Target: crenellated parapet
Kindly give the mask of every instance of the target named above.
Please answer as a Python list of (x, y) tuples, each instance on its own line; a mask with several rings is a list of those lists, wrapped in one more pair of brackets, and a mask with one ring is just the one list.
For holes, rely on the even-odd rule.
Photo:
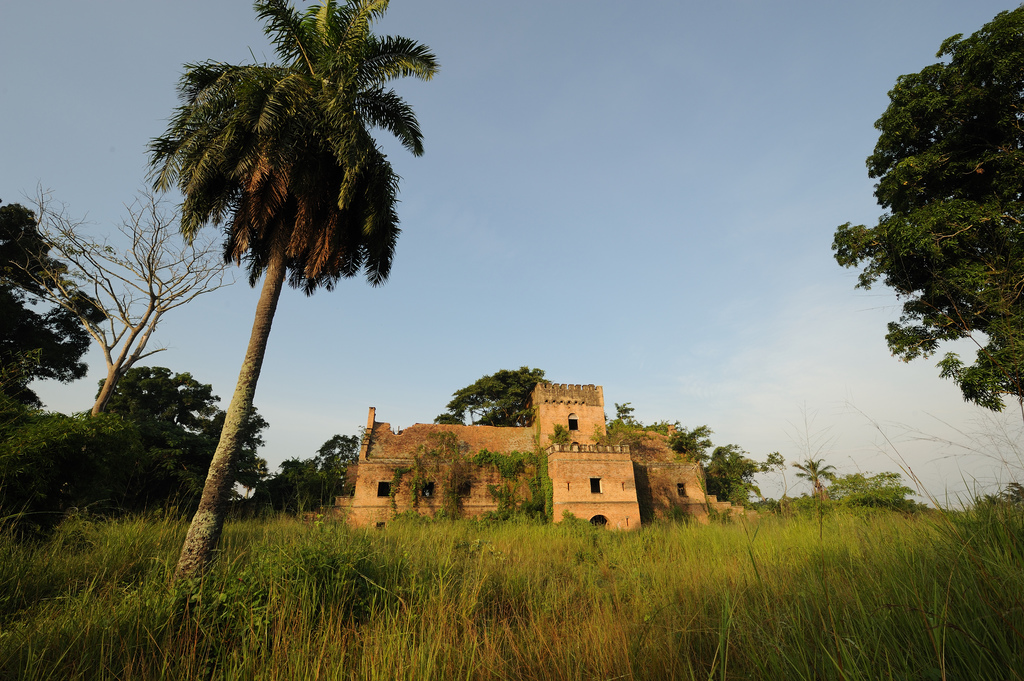
[(549, 455), (556, 453), (612, 453), (630, 455), (630, 445), (616, 445), (582, 444), (574, 443), (572, 444), (552, 444), (548, 446), (546, 450)]
[(536, 386), (533, 393), (533, 403), (535, 407), (541, 404), (575, 404), (604, 408), (602, 387), (593, 385), (541, 383)]

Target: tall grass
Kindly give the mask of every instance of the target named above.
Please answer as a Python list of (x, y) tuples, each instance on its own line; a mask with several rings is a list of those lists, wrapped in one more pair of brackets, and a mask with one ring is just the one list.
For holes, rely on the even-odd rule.
[(185, 526), (166, 520), (67, 523), (45, 544), (0, 543), (0, 677), (15, 679), (813, 679), (1024, 679), (1024, 512), (1011, 506), (983, 505), (966, 512), (906, 517), (892, 513), (832, 514), (821, 519), (766, 519), (734, 525), (657, 524), (638, 532), (614, 533), (574, 522), (557, 525), (398, 521), (381, 530), (359, 530), (332, 523), (309, 526), (287, 519), (230, 523), (216, 567), (203, 581), (167, 586)]

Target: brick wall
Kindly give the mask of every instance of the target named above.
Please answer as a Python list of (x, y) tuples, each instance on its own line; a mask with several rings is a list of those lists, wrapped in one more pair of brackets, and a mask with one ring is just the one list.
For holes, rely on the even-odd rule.
[(596, 516), (605, 516), (608, 527), (620, 529), (636, 529), (640, 527), (640, 516), (632, 464), (627, 447), (583, 446), (551, 446), (548, 455), (548, 471), (552, 482), (553, 518), (555, 522), (561, 521), (566, 510), (582, 520), (591, 520)]
[(518, 428), (429, 424), (415, 424), (397, 433), (393, 432), (389, 423), (375, 421), (369, 438), (367, 459), (381, 458), (390, 459), (412, 459), (421, 447), (428, 449), (436, 446), (436, 433), (453, 432), (460, 443), (461, 451), (471, 457), (481, 449), (503, 452), (515, 451), (532, 452), (536, 449), (535, 431), (529, 427)]
[(756, 516), (754, 512), (749, 512), (740, 506), (735, 506), (728, 502), (719, 501), (713, 496), (704, 494), (703, 474), (698, 464), (690, 463), (655, 462), (634, 462), (634, 473), (637, 481), (638, 497), (642, 500), (641, 509), (645, 523), (657, 518), (663, 518), (674, 510), (694, 516), (702, 522), (707, 522), (709, 509), (738, 516)]
[[(430, 497), (420, 494), (415, 507), (413, 503), (412, 484), (416, 475), (412, 472), (404, 474), (394, 494), (394, 506), (390, 495), (378, 496), (379, 483), (393, 484), (396, 470), (410, 467), (410, 459), (379, 459), (359, 464), (354, 496), (347, 499), (342, 499), (341, 510), (349, 524), (356, 526), (367, 526), (389, 521), (396, 513), (412, 510), (433, 517), (444, 507), (445, 495), (448, 491), (445, 486), (450, 465), (445, 463), (427, 463), (421, 473), (422, 483), (433, 482), (435, 487)], [(460, 517), (477, 518), (490, 511), (497, 511), (498, 505), (488, 491), (488, 485), (503, 485), (507, 483), (493, 467), (470, 465), (470, 487), (460, 498)], [(517, 486), (520, 499), (528, 492), (524, 483)], [(531, 476), (534, 471), (528, 470), (523, 477)]]

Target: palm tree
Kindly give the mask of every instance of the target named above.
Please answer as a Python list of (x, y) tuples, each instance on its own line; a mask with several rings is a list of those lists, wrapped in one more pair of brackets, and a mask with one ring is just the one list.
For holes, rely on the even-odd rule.
[(377, 37), (370, 26), (385, 13), (389, 0), (328, 0), (299, 14), (283, 0), (257, 0), (255, 7), (281, 63), (236, 66), (210, 61), (187, 65), (178, 87), (180, 102), (164, 135), (150, 143), (151, 163), (156, 188), (164, 190), (176, 185), (183, 194), (181, 231), (190, 239), (206, 224), (226, 224), (225, 258), (247, 266), (251, 286), (264, 277), (251, 337), (200, 503), (189, 530), (175, 574), (177, 579), (200, 573), (210, 561), (221, 532), (231, 490), (231, 468), (240, 444), (240, 430), (251, 407), (273, 317), (286, 276), (289, 284), (310, 294), (321, 286), (331, 291), (339, 279), (364, 271), (370, 285), (381, 285), (388, 277), (399, 231), (396, 210), (398, 178), (368, 130), (376, 127), (391, 133), (416, 156), (422, 154), (422, 135), (412, 109), (386, 84), (404, 75), (429, 80), (439, 68), (429, 48), (402, 37)]
[(834, 466), (824, 464), (824, 459), (818, 459), (808, 458), (802, 463), (795, 463), (792, 465), (800, 471), (795, 475), (799, 478), (810, 481), (813, 485), (813, 496), (823, 500), (827, 494), (822, 480), (834, 481), (835, 477), (835, 470)]

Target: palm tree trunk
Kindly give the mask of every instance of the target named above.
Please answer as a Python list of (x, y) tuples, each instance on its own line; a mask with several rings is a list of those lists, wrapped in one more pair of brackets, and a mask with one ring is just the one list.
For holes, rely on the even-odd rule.
[(241, 442), (242, 428), (253, 404), (253, 400), (265, 353), (267, 342), (286, 273), (285, 245), (275, 245), (266, 271), (249, 343), (231, 402), (228, 408), (220, 439), (208, 473), (199, 507), (190, 525), (175, 572), (174, 580), (200, 576), (211, 561), (220, 537), (227, 512), (233, 483), (233, 467)]

